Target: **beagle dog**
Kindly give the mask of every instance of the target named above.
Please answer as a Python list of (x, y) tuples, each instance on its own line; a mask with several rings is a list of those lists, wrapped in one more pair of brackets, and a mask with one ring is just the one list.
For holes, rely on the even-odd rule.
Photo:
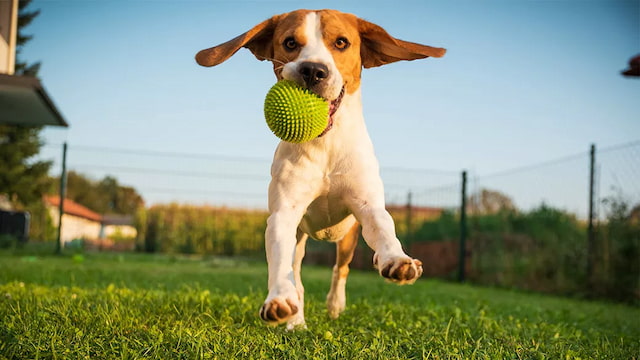
[(197, 64), (208, 67), (222, 63), (243, 47), (249, 49), (258, 59), (271, 61), (278, 80), (291, 80), (324, 98), (330, 103), (328, 127), (320, 136), (303, 144), (280, 142), (274, 156), (268, 193), (269, 214), (265, 238), (266, 256), (268, 264), (268, 294), (259, 312), (261, 319), (272, 324), (287, 323), (287, 329), (304, 328), (304, 290), (300, 273), (307, 238), (335, 242), (338, 251), (326, 304), (331, 318), (337, 318), (345, 308), (345, 287), (350, 264), (361, 231), (367, 244), (374, 252), (373, 263), (382, 277), (398, 284), (412, 284), (422, 275), (422, 262), (406, 255), (396, 235), (393, 220), (385, 208), (383, 184), (379, 174), (379, 166), (363, 119), (360, 84), (362, 68), (371, 68), (398, 61), (444, 56), (446, 50), (396, 39), (379, 26), (352, 15), (333, 10), (297, 10), (267, 19), (234, 39), (196, 53)]

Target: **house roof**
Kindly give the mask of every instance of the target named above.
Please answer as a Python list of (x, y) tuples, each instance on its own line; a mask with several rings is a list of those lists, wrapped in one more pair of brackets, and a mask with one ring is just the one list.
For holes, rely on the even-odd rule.
[[(64, 213), (70, 215), (81, 217), (86, 219), (95, 221), (100, 222), (102, 221), (102, 216), (86, 207), (75, 202), (69, 199), (65, 199), (63, 204), (64, 208)], [(60, 198), (57, 196), (45, 196), (45, 202), (52, 206), (59, 206), (60, 202)]]
[(18, 76), (14, 75), (0, 74), (0, 110), (0, 124), (8, 124), (28, 126), (39, 126), (48, 125), (68, 127), (67, 123), (37, 78), (26, 76)]

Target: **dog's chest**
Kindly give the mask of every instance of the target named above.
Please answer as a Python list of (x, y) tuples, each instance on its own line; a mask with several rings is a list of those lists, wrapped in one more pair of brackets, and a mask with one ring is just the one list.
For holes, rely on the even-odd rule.
[(331, 196), (323, 196), (318, 198), (309, 205), (300, 225), (301, 229), (312, 237), (317, 240), (330, 241), (338, 241), (343, 238), (355, 223), (355, 219), (346, 206), (344, 206), (338, 199)]

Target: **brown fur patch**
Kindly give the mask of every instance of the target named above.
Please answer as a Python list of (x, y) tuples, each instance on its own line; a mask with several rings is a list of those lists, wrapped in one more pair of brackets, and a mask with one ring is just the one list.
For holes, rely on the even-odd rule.
[[(325, 45), (332, 55), (335, 63), (343, 78), (345, 83), (345, 89), (348, 94), (355, 92), (360, 86), (361, 71), (362, 67), (360, 55), (360, 35), (357, 26), (357, 17), (351, 14), (342, 13), (334, 10), (322, 10), (319, 14), (321, 19), (323, 38)], [(344, 38), (350, 43), (349, 47), (343, 50), (337, 49), (335, 45), (337, 39)]]

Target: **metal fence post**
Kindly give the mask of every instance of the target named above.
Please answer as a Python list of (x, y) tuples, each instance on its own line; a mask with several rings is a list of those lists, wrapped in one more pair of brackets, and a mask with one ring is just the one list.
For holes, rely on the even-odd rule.
[(596, 148), (595, 144), (591, 144), (590, 151), (590, 162), (589, 185), (589, 208), (587, 248), (587, 283), (590, 289), (592, 288), (594, 280), (595, 264), (595, 241), (596, 243), (594, 224), (594, 205), (595, 183), (595, 156)]
[(59, 202), (58, 226), (57, 233), (56, 254), (60, 254), (64, 245), (61, 238), (62, 220), (64, 212), (64, 200), (66, 196), (66, 163), (67, 145), (66, 141), (63, 145), (62, 164), (62, 172), (60, 177)]
[(459, 256), (459, 262), (458, 279), (461, 283), (465, 281), (466, 251), (467, 224), (466, 209), (466, 201), (467, 173), (465, 169), (462, 173), (461, 200), (460, 215), (460, 233)]
[(409, 191), (407, 196), (406, 215), (406, 234), (405, 238), (407, 243), (411, 243), (413, 241), (412, 216), (413, 218), (412, 209), (412, 195), (411, 191)]

